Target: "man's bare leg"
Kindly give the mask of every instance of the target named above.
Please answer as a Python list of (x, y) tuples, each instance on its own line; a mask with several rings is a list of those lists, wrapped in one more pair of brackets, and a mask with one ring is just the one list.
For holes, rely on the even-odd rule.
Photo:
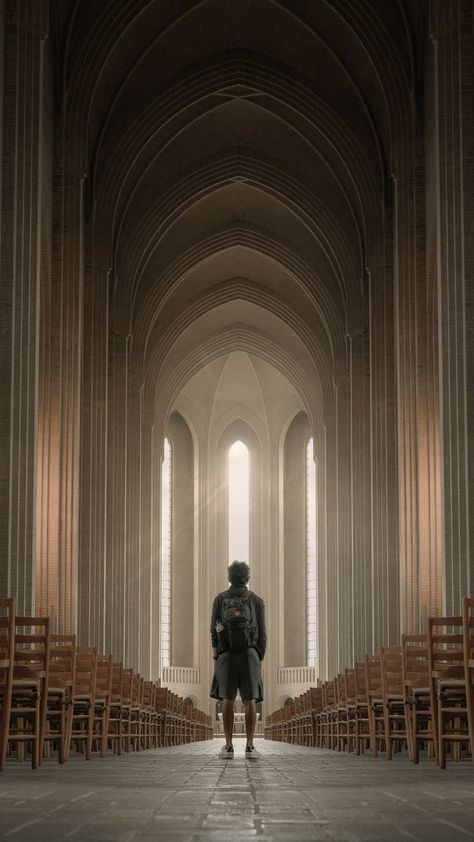
[(254, 735), (255, 731), (256, 723), (256, 703), (254, 699), (244, 701), (245, 709), (245, 725), (246, 731), (247, 745), (253, 746)]
[(224, 731), (226, 742), (226, 746), (232, 746), (233, 733), (234, 719), (234, 701), (225, 699), (223, 703), (223, 723)]

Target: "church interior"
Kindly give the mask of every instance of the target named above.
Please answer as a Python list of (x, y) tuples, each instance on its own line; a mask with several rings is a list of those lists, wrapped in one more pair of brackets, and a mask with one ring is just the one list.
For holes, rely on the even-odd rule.
[[(227, 839), (450, 840), (474, 838), (474, 550), (474, 199), (474, 5), (467, 0), (0, 0), (0, 379), (0, 834), (20, 839), (211, 840), (225, 832)], [(208, 695), (214, 671), (209, 624), (214, 596), (227, 587), (227, 566), (235, 559), (249, 561), (251, 587), (265, 602), (268, 645), (263, 665), (264, 699), (258, 706), (259, 765), (217, 764), (223, 707)], [(237, 702), (236, 739), (243, 733), (243, 706)]]

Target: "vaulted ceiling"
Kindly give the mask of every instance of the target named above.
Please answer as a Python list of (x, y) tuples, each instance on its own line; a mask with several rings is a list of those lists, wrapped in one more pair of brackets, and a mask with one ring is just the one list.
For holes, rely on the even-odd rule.
[(133, 338), (133, 357), (151, 391), (158, 388), (171, 402), (189, 376), (222, 353), (243, 349), (275, 363), (303, 391), (312, 388), (322, 407), (347, 336), (360, 329), (368, 242), (382, 235), (383, 202), (392, 171), (393, 137), (398, 136), (416, 97), (415, 58), (411, 49), (420, 17), (419, 2), (351, 0), (168, 0), (111, 0), (98, 5), (94, 0), (56, 3), (55, 24), (62, 44), (64, 121), (85, 176), (95, 265), (106, 267), (114, 298), (115, 327)]

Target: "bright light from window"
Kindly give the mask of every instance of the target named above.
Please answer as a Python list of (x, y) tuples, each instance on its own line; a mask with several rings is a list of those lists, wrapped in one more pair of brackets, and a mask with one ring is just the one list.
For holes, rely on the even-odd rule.
[(172, 452), (170, 440), (165, 437), (164, 444), (164, 456), (161, 469), (161, 590), (160, 597), (161, 619), (161, 667), (170, 666), (170, 638), (171, 616), (171, 498)]
[(250, 516), (249, 512), (250, 496), (250, 467), (249, 450), (243, 442), (237, 441), (229, 448), (228, 463), (228, 491), (229, 507), (228, 511), (229, 535), (229, 562), (236, 560), (249, 560), (249, 530)]
[(309, 437), (306, 447), (306, 553), (307, 609), (307, 666), (316, 666), (317, 658), (317, 533), (316, 510), (316, 466), (313, 455), (313, 438)]

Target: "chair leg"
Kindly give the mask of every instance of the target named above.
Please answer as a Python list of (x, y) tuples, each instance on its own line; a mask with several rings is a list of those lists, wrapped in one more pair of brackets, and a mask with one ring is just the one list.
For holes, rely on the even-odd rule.
[(58, 759), (60, 764), (64, 763), (66, 759), (66, 755), (67, 725), (65, 707), (62, 703), (59, 715), (59, 728), (58, 751)]
[(39, 689), (35, 701), (35, 708), (33, 718), (32, 756), (32, 768), (37, 769), (40, 764), (41, 738), (41, 703), (40, 692)]
[(87, 724), (87, 728), (85, 746), (85, 752), (86, 760), (90, 760), (92, 753), (93, 732), (94, 720), (94, 706), (91, 702), (88, 712)]
[(6, 757), (10, 724), (11, 700), (9, 690), (7, 686), (3, 701), (4, 708), (3, 709), (3, 715), (0, 736), (0, 771), (3, 769)]
[(438, 766), (442, 769), (446, 769), (446, 742), (443, 738), (444, 724), (444, 718), (442, 708), (442, 698), (438, 699), (437, 730), (436, 738), (437, 746), (437, 752)]

